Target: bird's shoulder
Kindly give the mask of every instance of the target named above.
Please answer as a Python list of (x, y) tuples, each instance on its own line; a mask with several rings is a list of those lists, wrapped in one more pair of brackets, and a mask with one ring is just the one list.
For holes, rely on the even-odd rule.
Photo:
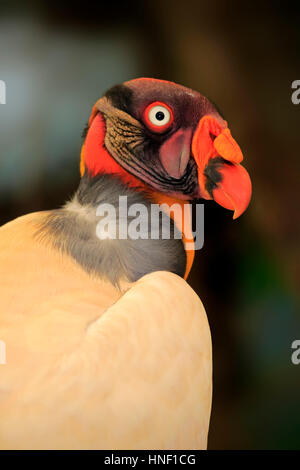
[[(78, 296), (62, 297), (60, 306), (49, 303), (32, 312), (30, 321), (24, 320), (20, 314), (14, 320), (14, 329), (6, 317), (0, 326), (0, 337), (7, 341), (7, 362), (1, 375), (0, 388), (4, 393), (0, 405), (3, 426), (0, 426), (0, 441), (8, 448), (106, 448), (128, 449), (133, 448), (185, 449), (206, 448), (211, 401), (211, 380), (212, 368), (210, 332), (204, 308), (199, 298), (183, 279), (174, 274), (166, 272), (155, 272), (145, 276), (132, 285), (127, 285), (117, 298), (108, 300), (107, 309), (93, 310), (101, 293), (95, 286), (94, 298), (79, 301)], [(19, 436), (14, 424), (17, 416), (22, 416), (22, 432)], [(81, 321), (91, 308), (94, 314), (87, 321)], [(47, 420), (47, 434), (42, 431)]]

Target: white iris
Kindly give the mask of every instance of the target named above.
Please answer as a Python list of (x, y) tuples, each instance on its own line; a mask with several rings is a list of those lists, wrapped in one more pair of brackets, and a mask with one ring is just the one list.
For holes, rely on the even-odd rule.
[(163, 126), (169, 123), (170, 119), (171, 119), (171, 115), (169, 110), (163, 106), (158, 105), (151, 108), (151, 109), (148, 116), (151, 123), (157, 126)]

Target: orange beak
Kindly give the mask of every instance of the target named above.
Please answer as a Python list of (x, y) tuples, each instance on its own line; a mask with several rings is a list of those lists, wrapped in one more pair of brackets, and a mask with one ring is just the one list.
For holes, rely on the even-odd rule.
[[(200, 191), (199, 197), (207, 199), (213, 199), (223, 207), (234, 211), (234, 219), (240, 216), (247, 208), (251, 198), (252, 189), (250, 177), (246, 170), (240, 163), (243, 159), (243, 155), (239, 146), (232, 136), (226, 122), (208, 114), (201, 119), (194, 134), (192, 142), (192, 153), (198, 167), (198, 180)], [(209, 171), (213, 166), (215, 171)]]

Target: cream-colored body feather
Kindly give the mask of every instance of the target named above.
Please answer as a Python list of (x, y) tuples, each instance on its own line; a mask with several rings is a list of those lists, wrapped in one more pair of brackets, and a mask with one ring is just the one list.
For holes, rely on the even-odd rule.
[(33, 235), (46, 213), (35, 213), (20, 218), (0, 228), (0, 339), (6, 343), (6, 364), (0, 364), (0, 449), (201, 449), (206, 448), (211, 405), (212, 377), (211, 338), (205, 311), (197, 295), (182, 278), (167, 272), (157, 272), (146, 275), (134, 284), (123, 284), (120, 292), (108, 282), (89, 275), (69, 257), (36, 240)]

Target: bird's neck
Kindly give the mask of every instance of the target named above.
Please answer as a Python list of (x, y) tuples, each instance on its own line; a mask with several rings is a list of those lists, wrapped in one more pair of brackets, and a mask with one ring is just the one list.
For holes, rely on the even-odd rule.
[[(104, 120), (99, 115), (99, 121), (97, 126), (90, 127), (86, 140), (82, 148), (80, 165), (81, 175), (88, 175), (90, 179), (97, 178), (101, 175), (107, 175), (119, 179), (125, 186), (131, 190), (140, 191), (144, 193), (156, 204), (164, 204), (170, 207), (180, 207), (182, 209), (184, 204), (187, 204), (187, 201), (183, 201), (156, 190), (147, 185), (123, 168), (109, 153), (106, 148), (105, 143), (106, 126)], [(191, 240), (191, 224), (183, 221), (182, 216), (183, 210), (176, 211), (172, 211), (170, 215), (178, 229), (183, 233), (183, 243), (186, 239)], [(194, 254), (193, 250), (189, 250), (187, 254), (187, 263), (185, 277), (186, 278), (191, 268), (193, 262)]]
[[(74, 196), (63, 208), (48, 213), (37, 234), (43, 240), (47, 239), (52, 241), (54, 247), (72, 258), (87, 272), (100, 277), (105, 277), (114, 285), (119, 286), (121, 281), (134, 282), (144, 275), (154, 271), (171, 271), (183, 277), (186, 271), (186, 256), (184, 246), (177, 228), (167, 214), (161, 214), (158, 225), (150, 226), (151, 220), (152, 202), (145, 193), (126, 186), (118, 177), (103, 174), (93, 177), (84, 175)], [(137, 218), (128, 211), (135, 206), (143, 207), (143, 210)], [(170, 235), (167, 240), (164, 235), (169, 228)]]

